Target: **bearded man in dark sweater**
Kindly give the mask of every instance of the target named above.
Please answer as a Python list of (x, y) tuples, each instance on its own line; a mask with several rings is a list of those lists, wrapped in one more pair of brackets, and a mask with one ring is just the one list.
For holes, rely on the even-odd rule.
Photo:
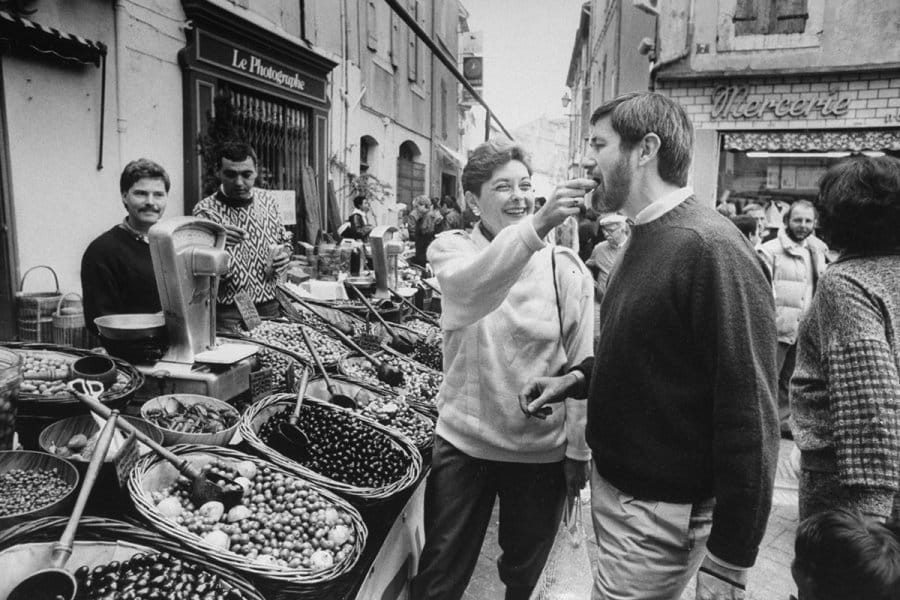
[(124, 220), (92, 241), (82, 257), (81, 277), (84, 305), (85, 325), (97, 334), (94, 318), (104, 315), (130, 313), (154, 313), (162, 310), (151, 258), (148, 235), (149, 229), (163, 216), (167, 203), (170, 180), (165, 169), (153, 161), (143, 158), (131, 162), (124, 168), (120, 178), (120, 191), (127, 214)]
[(753, 566), (770, 512), (779, 438), (775, 408), (776, 380), (774, 302), (766, 271), (738, 229), (710, 206), (701, 204), (686, 185), (693, 143), (693, 129), (683, 108), (659, 93), (643, 92), (618, 97), (597, 109), (591, 117), (591, 170), (600, 184), (592, 199), (596, 211), (622, 211), (633, 223), (631, 240), (614, 267), (601, 308), (601, 333), (593, 362), (582, 365), (591, 382), (588, 391), (578, 373), (530, 382), (519, 397), (523, 410), (532, 415), (546, 402), (567, 396), (588, 398), (587, 440), (593, 452), (592, 511), (600, 564), (594, 580), (594, 599), (677, 599), (697, 569), (697, 599), (743, 599), (747, 568)]

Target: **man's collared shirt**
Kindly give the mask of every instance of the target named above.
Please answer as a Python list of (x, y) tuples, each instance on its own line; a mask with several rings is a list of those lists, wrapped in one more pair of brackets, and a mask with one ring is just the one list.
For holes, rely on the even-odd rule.
[(690, 187), (682, 187), (665, 195), (644, 208), (634, 217), (634, 224), (637, 225), (645, 224), (657, 219), (676, 207), (693, 195), (693, 189)]
[(137, 240), (142, 242), (149, 245), (149, 237), (147, 233), (140, 232), (136, 229), (128, 222), (128, 218), (127, 217), (120, 223), (120, 227), (130, 234)]

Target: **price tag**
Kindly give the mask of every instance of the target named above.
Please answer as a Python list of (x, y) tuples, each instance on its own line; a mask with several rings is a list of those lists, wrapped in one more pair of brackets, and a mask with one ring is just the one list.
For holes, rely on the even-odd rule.
[(247, 293), (242, 291), (237, 293), (234, 298), (236, 306), (248, 330), (251, 331), (258, 327), (262, 322), (254, 303), (252, 301)]
[(113, 459), (119, 484), (121, 489), (126, 489), (129, 476), (133, 468), (140, 457), (136, 437), (132, 433), (127, 439), (125, 443), (117, 454)]

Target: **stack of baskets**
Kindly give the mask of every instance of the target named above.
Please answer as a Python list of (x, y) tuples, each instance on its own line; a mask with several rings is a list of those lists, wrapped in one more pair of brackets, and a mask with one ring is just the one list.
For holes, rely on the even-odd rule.
[[(222, 586), (230, 590), (226, 597), (245, 600), (264, 600), (259, 591), (243, 577), (234, 573), (230, 568), (220, 566), (208, 560), (205, 556), (152, 532), (127, 522), (95, 517), (82, 517), (78, 524), (74, 551), (68, 563), (71, 572), (84, 565), (92, 569), (112, 561), (121, 562), (137, 554), (167, 553), (171, 557), (182, 561), (187, 567), (216, 578)], [(68, 521), (68, 517), (47, 517), (28, 522), (0, 531), (0, 570), (4, 575), (0, 580), (0, 597), (6, 597), (12, 587), (32, 571), (45, 560), (51, 546), (57, 542)]]
[[(32, 342), (53, 342), (53, 313), (63, 296), (60, 291), (58, 277), (54, 270), (46, 265), (39, 265), (27, 270), (21, 279), (19, 290), (16, 294), (17, 302), (17, 318), (18, 336), (21, 341)], [(53, 275), (56, 291), (40, 292), (24, 292), (25, 279), (36, 269), (47, 269)]]
[[(81, 295), (74, 293), (69, 293), (60, 297), (52, 316), (52, 340), (55, 344), (71, 346), (78, 348), (91, 348), (91, 336), (85, 325), (85, 320)], [(67, 302), (71, 305), (63, 306)]]
[[(267, 422), (278, 414), (292, 410), (296, 399), (296, 394), (274, 394), (248, 408), (242, 416), (239, 432), (243, 440), (262, 456), (276, 465), (362, 504), (375, 504), (384, 501), (414, 485), (418, 481), (422, 468), (422, 455), (409, 438), (383, 426), (371, 419), (348, 410), (314, 398), (306, 397), (303, 404), (304, 409), (311, 407), (335, 413), (349, 413), (380, 435), (385, 436), (390, 447), (404, 456), (405, 470), (399, 477), (383, 485), (368, 487), (363, 487), (337, 480), (311, 469), (283, 454), (263, 441), (259, 432)], [(303, 412), (297, 426), (303, 429)]]
[[(278, 565), (247, 552), (245, 547), (239, 552), (214, 544), (187, 528), (187, 523), (180, 526), (176, 518), (166, 517), (157, 506), (160, 493), (179, 478), (177, 470), (169, 463), (153, 455), (148, 455), (136, 464), (129, 477), (129, 491), (137, 512), (154, 528), (185, 546), (196, 550), (223, 567), (239, 571), (254, 582), (269, 599), (341, 597), (352, 584), (349, 577), (343, 577), (351, 571), (361, 556), (369, 532), (358, 511), (346, 501), (323, 488), (261, 459), (236, 451), (218, 447), (194, 445), (178, 445), (170, 448), (173, 453), (199, 468), (216, 461), (237, 466), (241, 463), (252, 463), (258, 471), (250, 485), (255, 485), (258, 479), (278, 478), (282, 486), (297, 485), (303, 490), (292, 489), (299, 497), (284, 509), (296, 514), (320, 511), (327, 512), (326, 505), (339, 514), (352, 534), (350, 551), (335, 560), (331, 566), (322, 568)], [(274, 513), (264, 511), (244, 518), (253, 521), (260, 521), (260, 527), (267, 531), (276, 521)], [(255, 497), (248, 505), (249, 494), (243, 502), (243, 506), (254, 507), (258, 501)], [(316, 496), (315, 509), (309, 506), (310, 496)]]

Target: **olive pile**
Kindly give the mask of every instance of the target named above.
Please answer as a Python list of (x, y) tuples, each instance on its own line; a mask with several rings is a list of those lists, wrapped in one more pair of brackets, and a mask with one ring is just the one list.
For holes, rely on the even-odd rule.
[(381, 350), (382, 337), (371, 333), (359, 333), (352, 338), (361, 348), (369, 352), (373, 352)]
[(408, 328), (423, 336), (440, 338), (442, 334), (440, 328), (437, 327), (428, 322), (418, 318), (414, 317), (404, 322), (403, 325)]
[(261, 365), (270, 369), (273, 375), (273, 391), (287, 391), (286, 377), (289, 370), (293, 370), (296, 376), (296, 370), (299, 365), (298, 361), (286, 354), (269, 348), (261, 347), (256, 356)]
[(7, 472), (0, 476), (0, 517), (36, 510), (58, 501), (71, 491), (73, 486), (60, 477), (56, 468), (31, 470), (15, 469)]
[(122, 562), (115, 561), (93, 568), (83, 566), (76, 570), (74, 575), (77, 582), (76, 600), (91, 600), (95, 599), (110, 600), (188, 600), (194, 598), (202, 598), (212, 600), (240, 600), (245, 597), (240, 590), (218, 576), (194, 564), (184, 562), (166, 552), (151, 554), (137, 554)]
[(175, 397), (170, 396), (158, 398), (160, 407), (148, 409), (144, 415), (146, 419), (161, 428), (171, 431), (198, 434), (213, 434), (222, 432), (236, 424), (239, 416), (236, 410), (230, 407), (220, 410), (212, 405), (201, 402), (187, 403), (182, 403)]
[[(396, 387), (394, 391), (412, 400), (434, 405), (438, 391), (443, 380), (443, 373), (433, 370), (417, 367), (415, 362), (401, 359), (395, 356), (383, 355), (381, 359), (384, 363), (398, 368), (404, 373), (404, 382), (402, 386)], [(378, 379), (374, 366), (367, 359), (357, 361), (347, 361), (344, 365), (345, 374), (349, 377), (369, 383), (384, 389), (386, 385)]]
[[(314, 361), (303, 340), (300, 330), (302, 325), (294, 323), (286, 323), (275, 321), (265, 321), (250, 334), (252, 338), (279, 347), (284, 348), (298, 354), (312, 365)], [(307, 332), (320, 358), (324, 364), (333, 364), (347, 351), (339, 342), (308, 327)]]
[[(408, 469), (408, 459), (401, 450), (392, 444), (386, 435), (354, 417), (352, 413), (329, 409), (306, 402), (302, 408), (301, 417), (298, 425), (309, 438), (308, 455), (299, 460), (300, 464), (330, 479), (358, 487), (376, 488), (388, 485), (400, 479)], [(259, 436), (267, 445), (277, 433), (278, 425), (288, 419), (291, 409), (273, 415), (261, 428)]]
[(434, 428), (430, 420), (422, 418), (405, 403), (399, 400), (391, 400), (383, 398), (375, 398), (359, 410), (360, 413), (378, 422), (385, 427), (395, 430), (411, 439), (416, 446), (423, 446), (430, 442), (433, 436)]
[(242, 486), (244, 491), (241, 503), (226, 511), (222, 503), (213, 501), (197, 506), (191, 501), (191, 482), (182, 476), (168, 488), (150, 495), (160, 513), (181, 527), (201, 537), (207, 544), (242, 556), (259, 565), (315, 571), (326, 569), (342, 562), (353, 553), (357, 532), (350, 516), (327, 498), (321, 495), (305, 481), (267, 467), (259, 467), (251, 461), (228, 463), (218, 460), (204, 466), (203, 470), (226, 476)]
[(412, 355), (412, 358), (430, 368), (440, 371), (442, 371), (443, 367), (442, 343), (432, 338), (427, 340), (421, 339), (415, 344)]

